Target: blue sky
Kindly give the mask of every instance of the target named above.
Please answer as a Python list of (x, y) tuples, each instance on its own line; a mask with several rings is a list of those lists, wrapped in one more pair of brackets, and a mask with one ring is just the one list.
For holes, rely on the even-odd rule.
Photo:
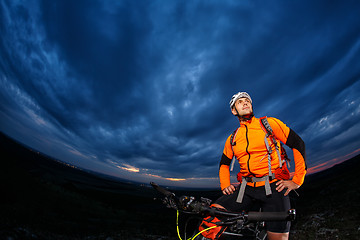
[(142, 1), (59, 1), (5, 1), (0, 1), (0, 130), (11, 137), (48, 155), (79, 167), (123, 178), (147, 183), (153, 181), (168, 185), (203, 187), (218, 186), (218, 168), (225, 140), (238, 125), (237, 119), (231, 114), (228, 103), (232, 95), (239, 91), (247, 91), (253, 99), (255, 115), (279, 118), (298, 133), (306, 142), (308, 172), (319, 171), (360, 153), (360, 38), (360, 1)]

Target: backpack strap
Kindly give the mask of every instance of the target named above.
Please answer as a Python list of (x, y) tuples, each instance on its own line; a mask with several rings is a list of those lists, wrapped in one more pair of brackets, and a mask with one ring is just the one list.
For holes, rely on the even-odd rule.
[(235, 147), (236, 143), (237, 142), (234, 142), (237, 132), (239, 128), (237, 128), (231, 135), (230, 139), (231, 149), (232, 147), (233, 156), (231, 164), (230, 171), (233, 171), (235, 160), (236, 159), (235, 154), (233, 148), (234, 145)]
[(242, 177), (242, 180), (236, 202), (241, 203), (242, 203), (243, 198), (245, 191), (246, 186), (248, 182), (260, 182), (265, 181), (265, 190), (266, 196), (268, 196), (272, 194), (271, 188), (270, 185), (270, 177), (268, 174), (267, 176), (261, 177), (260, 178), (256, 177)]
[(271, 141), (274, 145), (278, 156), (279, 162), (279, 167), (282, 168), (282, 160), (279, 148), (279, 145), (277, 140), (270, 125), (266, 116), (260, 118), (260, 124), (263, 130), (266, 134), (264, 139), (268, 152), (269, 171), (269, 175), (271, 176), (272, 175), (271, 170), (271, 156), (272, 150), (268, 139), (269, 137)]
[(284, 147), (283, 148), (283, 144), (280, 142), (281, 155), (282, 161), (283, 163), (284, 161), (287, 165), (290, 170), (291, 165), (290, 167), (290, 161), (291, 161), (288, 156)]

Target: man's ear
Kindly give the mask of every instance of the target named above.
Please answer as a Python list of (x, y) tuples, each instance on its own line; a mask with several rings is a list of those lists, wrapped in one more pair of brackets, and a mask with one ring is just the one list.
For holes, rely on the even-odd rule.
[(235, 107), (232, 107), (231, 110), (232, 114), (236, 116), (238, 113)]

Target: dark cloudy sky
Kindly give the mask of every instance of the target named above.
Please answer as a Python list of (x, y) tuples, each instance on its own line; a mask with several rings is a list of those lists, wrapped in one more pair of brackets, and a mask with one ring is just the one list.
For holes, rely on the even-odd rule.
[(360, 1), (207, 1), (142, 1), (64, 0), (24, 1), (2, 0), (0, 4), (0, 130), (11, 137), (46, 154), (79, 167), (142, 182), (154, 181), (162, 184), (186, 186), (218, 186), (218, 166), (226, 138), (238, 125), (237, 119), (231, 114), (228, 103), (232, 95), (239, 91), (247, 91), (253, 98), (255, 114), (258, 118), (264, 115), (279, 118), (300, 135), (306, 143), (309, 172), (318, 171), (360, 153), (360, 23), (359, 19)]

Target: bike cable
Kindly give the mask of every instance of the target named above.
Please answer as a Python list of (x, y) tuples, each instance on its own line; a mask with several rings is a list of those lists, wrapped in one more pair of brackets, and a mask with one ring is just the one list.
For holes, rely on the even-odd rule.
[[(211, 226), (211, 227), (204, 229), (198, 233), (194, 236), (186, 240), (195, 240), (195, 238), (201, 234), (201, 233), (217, 227), (219, 226)], [(179, 210), (177, 210), (177, 216), (176, 220), (177, 232), (179, 239), (182, 240), (182, 239), (180, 235), (178, 220), (179, 220)]]

